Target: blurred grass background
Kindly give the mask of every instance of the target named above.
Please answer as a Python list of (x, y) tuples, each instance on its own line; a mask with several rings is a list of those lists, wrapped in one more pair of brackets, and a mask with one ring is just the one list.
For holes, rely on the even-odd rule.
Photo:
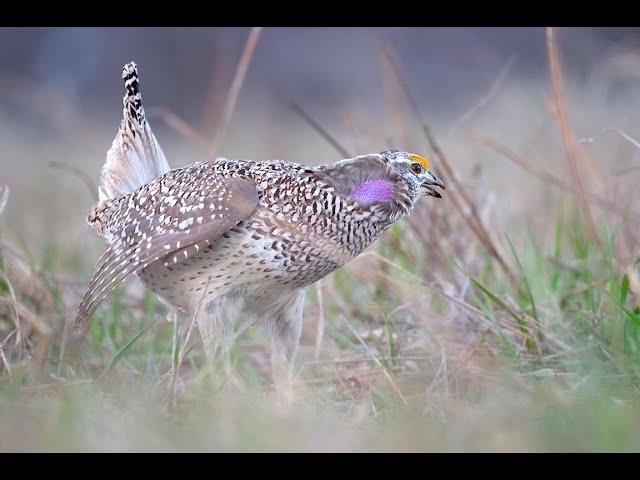
[[(0, 186), (0, 197), (0, 259), (0, 450), (171, 451), (177, 450), (284, 451), (564, 451), (639, 450), (640, 299), (638, 205), (640, 98), (640, 31), (632, 29), (265, 29), (254, 33), (255, 45), (234, 107), (228, 111), (229, 95), (251, 29), (0, 29)], [(119, 125), (122, 91), (119, 69), (130, 60), (138, 62), (146, 110), (172, 167), (220, 156), (257, 159), (279, 158), (313, 165), (338, 160), (341, 156), (304, 115), (313, 117), (350, 155), (396, 148), (427, 154), (448, 187), (444, 200), (427, 199), (358, 259), (309, 289), (296, 381), (297, 401), (287, 410), (276, 401), (270, 383), (267, 343), (252, 328), (238, 339), (234, 354), (234, 378), (224, 383), (206, 368), (197, 332), (189, 332), (190, 318), (168, 321), (166, 309), (132, 280), (97, 311), (89, 335), (79, 344), (69, 344), (66, 330), (104, 244), (84, 224), (104, 157)]]

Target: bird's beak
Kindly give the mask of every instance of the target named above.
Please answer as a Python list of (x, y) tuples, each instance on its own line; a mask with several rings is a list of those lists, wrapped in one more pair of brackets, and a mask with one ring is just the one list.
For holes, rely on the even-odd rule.
[(446, 190), (444, 183), (438, 178), (429, 170), (426, 170), (424, 177), (425, 177), (422, 183), (422, 187), (426, 190), (428, 196), (432, 196), (438, 198), (442, 198), (442, 194), (433, 187), (438, 187), (442, 189), (442, 190)]

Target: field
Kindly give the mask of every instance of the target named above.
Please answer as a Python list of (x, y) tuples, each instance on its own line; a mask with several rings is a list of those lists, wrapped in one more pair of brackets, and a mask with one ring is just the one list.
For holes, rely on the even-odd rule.
[[(514, 60), (506, 62), (467, 111), (432, 116), (421, 100), (423, 89), (391, 44), (379, 48), (385, 115), (341, 111), (319, 114), (295, 105), (289, 118), (264, 125), (266, 114), (244, 117), (243, 126), (224, 118), (215, 136), (179, 116), (150, 95), (144, 96), (154, 129), (172, 167), (210, 158), (224, 138), (224, 156), (284, 159), (315, 164), (391, 147), (427, 154), (447, 187), (444, 199), (423, 198), (410, 217), (397, 224), (359, 258), (308, 289), (295, 384), (296, 400), (288, 408), (279, 403), (270, 381), (268, 344), (252, 327), (238, 337), (233, 350), (233, 376), (225, 380), (206, 366), (200, 339), (189, 318), (171, 318), (166, 308), (136, 280), (127, 281), (96, 313), (86, 338), (74, 342), (69, 325), (104, 244), (84, 223), (106, 151), (117, 128), (118, 116), (67, 125), (73, 110), (48, 89), (24, 93), (15, 79), (0, 75), (14, 102), (30, 102), (54, 128), (53, 136), (20, 131), (5, 113), (0, 119), (3, 157), (0, 175), (0, 451), (639, 451), (640, 447), (640, 236), (638, 109), (640, 90), (628, 86), (639, 81), (640, 56), (613, 52), (601, 66), (606, 72), (586, 82), (566, 73), (561, 34), (550, 28), (540, 36), (548, 55), (544, 81), (515, 81), (510, 75)], [(230, 117), (241, 88), (223, 90)], [(249, 68), (253, 52), (250, 44), (242, 57)], [(145, 77), (141, 63), (143, 87), (163, 80)], [(234, 78), (242, 84), (242, 60)], [(245, 132), (259, 132), (250, 143)]]

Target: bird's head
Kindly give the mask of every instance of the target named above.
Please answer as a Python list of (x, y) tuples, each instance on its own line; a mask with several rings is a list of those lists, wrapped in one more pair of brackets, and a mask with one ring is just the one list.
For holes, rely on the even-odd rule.
[(438, 187), (444, 190), (446, 185), (430, 170), (430, 163), (427, 158), (414, 154), (397, 150), (389, 150), (379, 154), (382, 158), (383, 162), (387, 163), (391, 171), (397, 175), (408, 187), (411, 192), (419, 197), (423, 193), (440, 199), (443, 195), (435, 188)]
[(385, 152), (363, 155), (349, 159), (343, 160), (316, 168), (314, 172), (334, 186), (340, 195), (355, 201), (364, 206), (380, 205), (403, 214), (407, 214), (423, 194), (439, 198), (443, 196), (436, 188), (445, 189), (444, 183), (431, 172), (429, 162), (426, 158), (415, 154), (397, 150), (390, 150)]

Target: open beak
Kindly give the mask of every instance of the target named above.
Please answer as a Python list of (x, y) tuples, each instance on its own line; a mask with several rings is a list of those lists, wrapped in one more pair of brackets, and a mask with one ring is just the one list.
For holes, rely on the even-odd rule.
[(422, 183), (422, 187), (426, 190), (428, 196), (432, 196), (436, 198), (442, 198), (442, 194), (434, 187), (438, 187), (443, 190), (447, 190), (444, 184), (439, 178), (437, 178), (434, 174), (427, 170), (426, 173), (425, 178)]

